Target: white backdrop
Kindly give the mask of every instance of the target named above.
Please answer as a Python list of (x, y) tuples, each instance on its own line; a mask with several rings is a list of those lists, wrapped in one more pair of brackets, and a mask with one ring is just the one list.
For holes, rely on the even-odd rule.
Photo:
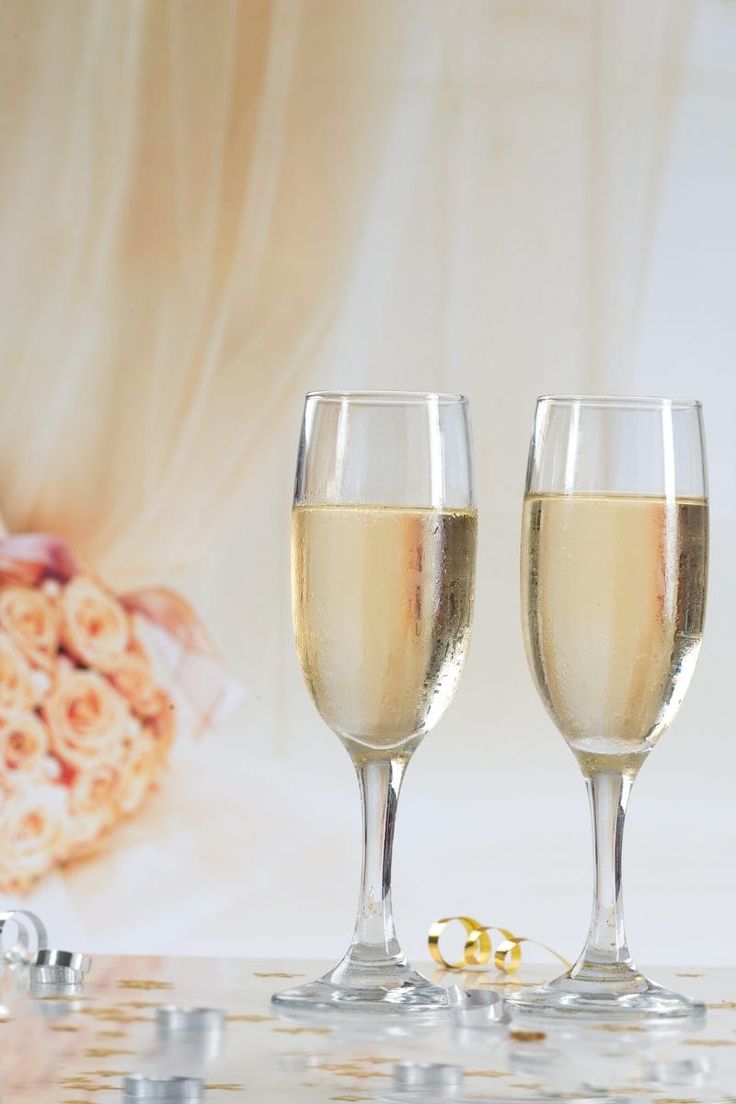
[(114, 583), (164, 578), (192, 596), (250, 695), (226, 729), (182, 745), (166, 790), (121, 831), (106, 854), (48, 879), (26, 902), (46, 916), (55, 944), (107, 950), (339, 955), (350, 934), (358, 877), (359, 799), (347, 756), (316, 715), (303, 687), (291, 641), (288, 586), (289, 509), (302, 394), (311, 387), (458, 389), (470, 395), (475, 432), (480, 535), (478, 606), (470, 658), (456, 701), (410, 766), (400, 810), (394, 873), (398, 932), (413, 955), (423, 955), (430, 920), (462, 911), (539, 938), (574, 956), (586, 930), (591, 883), (588, 811), (576, 764), (544, 712), (525, 668), (518, 613), (518, 543), (521, 497), (534, 398), (544, 392), (632, 392), (700, 397), (704, 403), (711, 469), (712, 563), (709, 612), (701, 663), (680, 717), (646, 765), (633, 794), (625, 857), (629, 939), (641, 962), (734, 963), (736, 804), (730, 684), (736, 543), (736, 310), (736, 6), (728, 0), (459, 0), (348, 0), (106, 6), (57, 0), (46, 7), (10, 3), (3, 43), (7, 79), (26, 74), (1, 124), (9, 162), (0, 197), (0, 280), (12, 309), (0, 340), (5, 409), (0, 414), (0, 496), (10, 528), (61, 528)]

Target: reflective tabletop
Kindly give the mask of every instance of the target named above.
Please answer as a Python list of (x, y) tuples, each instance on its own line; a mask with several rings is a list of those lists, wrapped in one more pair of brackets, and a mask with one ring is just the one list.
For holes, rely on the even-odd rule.
[[(210, 1104), (244, 1101), (348, 1102), (505, 1101), (656, 1101), (660, 1104), (736, 1101), (736, 969), (656, 969), (657, 980), (708, 1002), (706, 1020), (659, 1028), (633, 1024), (543, 1023), (493, 1021), (486, 1008), (446, 1013), (431, 1022), (417, 1022), (410, 1015), (364, 1018), (348, 1013), (297, 1020), (276, 1016), (269, 1002), (274, 991), (315, 976), (327, 965), (314, 962), (95, 956), (82, 984), (34, 984), (26, 966), (5, 967), (0, 986), (2, 1104), (85, 1104), (121, 1100), (205, 1100)], [(506, 994), (517, 984), (537, 984), (553, 972), (529, 965), (512, 977), (485, 973), (424, 971), (431, 978), (466, 989), (493, 987)]]

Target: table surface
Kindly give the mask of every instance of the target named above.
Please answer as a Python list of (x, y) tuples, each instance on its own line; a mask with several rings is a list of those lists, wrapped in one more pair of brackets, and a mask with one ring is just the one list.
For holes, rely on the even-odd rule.
[[(662, 1104), (736, 1101), (736, 969), (657, 969), (656, 980), (706, 1000), (710, 1009), (703, 1024), (657, 1029), (642, 1026), (546, 1024), (542, 1038), (528, 1038), (521, 1023), (469, 1027), (449, 1021), (420, 1026), (404, 1015), (369, 1023), (346, 1012), (336, 1018), (295, 1022), (275, 1016), (269, 1002), (272, 992), (320, 974), (328, 965), (313, 962), (96, 956), (81, 994), (52, 994), (42, 1000), (29, 994), (26, 967), (5, 968), (0, 985), (4, 1007), (0, 1053), (3, 1104), (90, 1104), (121, 1099), (122, 1077), (133, 1072), (154, 1076), (197, 1076), (205, 1080), (207, 1104), (293, 1102), (341, 1102), (510, 1101), (656, 1101)], [(164, 1038), (155, 1021), (157, 1006), (218, 1008), (225, 1012), (224, 1027), (199, 1035), (171, 1033)], [(445, 1063), (461, 1068), (459, 1088), (404, 1089), (393, 1076), (396, 1062)], [(511, 977), (486, 973), (443, 974), (427, 966), (426, 975), (467, 988), (500, 984), (500, 992), (510, 992)], [(531, 985), (552, 975), (543, 967), (523, 967), (513, 980)]]

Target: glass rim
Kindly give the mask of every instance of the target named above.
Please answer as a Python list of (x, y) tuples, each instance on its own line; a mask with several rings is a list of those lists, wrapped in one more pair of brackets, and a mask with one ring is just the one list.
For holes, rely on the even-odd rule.
[(468, 401), (466, 396), (460, 393), (449, 393), (429, 391), (371, 390), (314, 390), (306, 393), (305, 401), (316, 400), (327, 402), (342, 402), (346, 401), (366, 405), (420, 405), (431, 401), (443, 405), (460, 404), (467, 405)]
[(548, 394), (537, 397), (537, 406), (546, 403), (552, 405), (569, 406), (576, 405), (592, 407), (631, 409), (651, 409), (702, 410), (702, 404), (699, 400), (691, 399), (650, 396), (602, 395), (583, 394), (573, 395), (563, 395)]

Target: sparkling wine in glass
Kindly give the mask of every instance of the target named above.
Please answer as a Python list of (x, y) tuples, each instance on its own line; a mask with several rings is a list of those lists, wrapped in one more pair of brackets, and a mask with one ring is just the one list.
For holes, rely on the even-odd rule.
[(430, 1011), (447, 1006), (447, 992), (411, 969), (397, 941), (391, 907), (391, 859), (398, 794), (407, 764), (425, 734), (434, 727), (455, 694), (467, 653), (473, 608), (477, 519), (474, 503), (468, 406), (463, 396), (394, 392), (320, 392), (307, 395), (302, 426), (292, 520), (292, 606), (297, 649), (306, 684), (319, 713), (347, 748), (357, 773), (363, 808), (363, 866), (358, 915), (351, 945), (339, 965), (322, 978), (273, 997), (277, 1006)]
[(521, 572), (523, 628), (529, 663), (542, 701), (576, 757), (586, 781), (592, 811), (596, 873), (593, 915), (585, 948), (569, 973), (547, 985), (515, 994), (511, 1000), (518, 1011), (664, 1017), (685, 1017), (701, 1011), (703, 1007), (646, 979), (634, 965), (625, 939), (621, 891), (621, 858), (625, 811), (633, 781), (657, 740), (676, 715), (691, 680), (701, 644), (705, 607), (708, 557), (708, 512), (705, 450), (701, 408), (697, 402), (639, 398), (549, 397), (538, 401), (530, 452), (522, 527)]

